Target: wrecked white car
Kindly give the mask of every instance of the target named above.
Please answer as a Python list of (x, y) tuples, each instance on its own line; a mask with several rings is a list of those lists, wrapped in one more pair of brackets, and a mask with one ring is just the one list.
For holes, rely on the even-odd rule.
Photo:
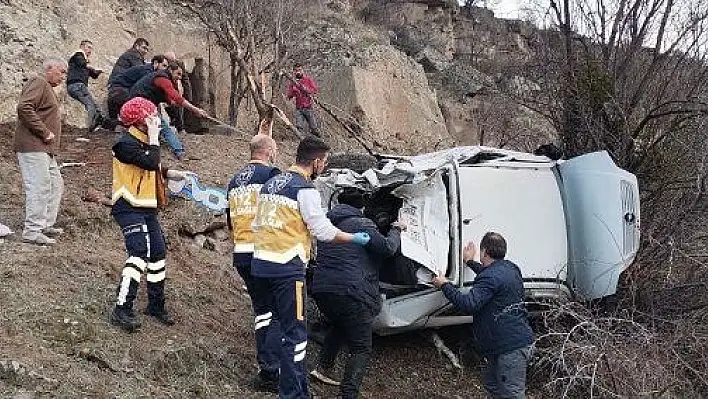
[(443, 275), (458, 287), (470, 287), (475, 273), (461, 262), (461, 251), (466, 242), (473, 239), (477, 244), (486, 231), (500, 232), (508, 242), (508, 258), (521, 267), (527, 299), (538, 303), (548, 300), (566, 301), (574, 298), (585, 300), (597, 299), (616, 293), (619, 274), (632, 263), (638, 250), (640, 231), (639, 193), (636, 177), (617, 167), (606, 152), (591, 153), (565, 161), (554, 161), (543, 156), (486, 147), (462, 147), (419, 156), (381, 158), (377, 167), (358, 173), (351, 169), (331, 169), (314, 182), (322, 195), (324, 208), (329, 209), (336, 204), (336, 195), (342, 187), (357, 186), (371, 194), (364, 212), (385, 232), (393, 221), (400, 220), (409, 227), (402, 235), (401, 254), (380, 272), (383, 307), (375, 322), (375, 331), (382, 335), (422, 328), (471, 323), (471, 316), (459, 315), (440, 291), (427, 284), (433, 275)]

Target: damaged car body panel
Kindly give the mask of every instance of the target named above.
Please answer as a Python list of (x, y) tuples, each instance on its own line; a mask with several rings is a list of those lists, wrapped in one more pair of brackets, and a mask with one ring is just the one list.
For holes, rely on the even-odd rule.
[(462, 246), (471, 240), (478, 244), (484, 233), (494, 231), (501, 233), (509, 242), (507, 258), (521, 266), (526, 297), (532, 301), (581, 299), (590, 300), (614, 294), (619, 274), (631, 264), (638, 248), (639, 232), (639, 198), (636, 177), (617, 167), (605, 152), (589, 154), (566, 161), (554, 161), (543, 156), (474, 145), (410, 157), (382, 157), (378, 166), (360, 174), (348, 169), (332, 169), (314, 182), (322, 195), (324, 208), (329, 209), (336, 204), (336, 195), (343, 187), (357, 187), (371, 194), (364, 212), (385, 232), (397, 219), (409, 227), (402, 234), (401, 253), (381, 269), (382, 309), (374, 324), (375, 332), (384, 335), (414, 329), (469, 323), (473, 318), (458, 313), (438, 290), (428, 284), (434, 275), (443, 275), (462, 290), (468, 290), (476, 274), (461, 263)]

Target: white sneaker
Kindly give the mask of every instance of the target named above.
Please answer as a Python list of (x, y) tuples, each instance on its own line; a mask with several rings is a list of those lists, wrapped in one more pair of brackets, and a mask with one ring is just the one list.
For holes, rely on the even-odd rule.
[(45, 235), (41, 233), (39, 233), (36, 237), (32, 238), (23, 237), (22, 240), (23, 242), (38, 245), (45, 245), (50, 246), (56, 244), (56, 240), (48, 237)]
[(60, 235), (64, 233), (64, 229), (51, 226), (43, 229), (42, 233), (47, 236), (50, 237), (55, 237)]
[(314, 370), (310, 372), (310, 377), (311, 376), (316, 379), (325, 384), (335, 386), (341, 386), (340, 382), (333, 379), (329, 377), (323, 373), (315, 369), (316, 370)]

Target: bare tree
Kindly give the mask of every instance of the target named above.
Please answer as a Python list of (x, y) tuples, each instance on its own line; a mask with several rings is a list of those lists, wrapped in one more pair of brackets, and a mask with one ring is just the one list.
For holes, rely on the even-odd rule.
[[(284, 117), (281, 111), (274, 109), (273, 100), (279, 93), (280, 71), (288, 58), (288, 47), (285, 39), (288, 31), (292, 26), (300, 0), (277, 0), (271, 1), (241, 0), (191, 0), (178, 2), (181, 6), (193, 13), (215, 37), (217, 45), (228, 53), (230, 66), (229, 122), (234, 125), (238, 117), (238, 111), (242, 100), (247, 96), (251, 98), (261, 120), (273, 120), (274, 115)], [(289, 127), (295, 128), (285, 120)]]
[[(528, 70), (545, 90), (523, 100), (525, 105), (545, 116), (555, 125), (567, 156), (571, 157), (592, 151), (607, 150), (620, 166), (636, 174), (640, 182), (642, 206), (642, 247), (634, 266), (624, 274), (624, 313), (640, 314), (642, 323), (653, 323), (651, 334), (659, 334), (652, 345), (626, 353), (628, 357), (653, 356), (648, 362), (664, 356), (675, 381), (655, 379), (659, 384), (649, 391), (625, 390), (622, 385), (640, 374), (627, 369), (627, 376), (616, 381), (606, 380), (598, 387), (599, 370), (604, 370), (605, 378), (614, 376), (619, 363), (607, 362), (600, 355), (614, 353), (607, 348), (577, 363), (575, 369), (566, 368), (569, 359), (565, 353), (549, 364), (560, 372), (553, 382), (564, 396), (582, 379), (601, 396), (620, 396), (663, 395), (666, 391), (689, 392), (701, 397), (707, 393), (705, 345), (708, 340), (708, 330), (694, 321), (704, 317), (708, 305), (703, 298), (708, 275), (708, 254), (705, 243), (708, 236), (707, 163), (708, 134), (708, 2), (695, 0), (550, 0), (541, 13), (554, 22), (552, 28), (540, 34), (535, 63)], [(599, 320), (591, 318), (569, 324), (574, 331), (596, 329)], [(585, 344), (579, 348), (603, 348)], [(599, 342), (610, 342), (604, 337), (598, 336)], [(563, 341), (570, 344), (570, 332)], [(583, 337), (595, 334), (585, 331)]]

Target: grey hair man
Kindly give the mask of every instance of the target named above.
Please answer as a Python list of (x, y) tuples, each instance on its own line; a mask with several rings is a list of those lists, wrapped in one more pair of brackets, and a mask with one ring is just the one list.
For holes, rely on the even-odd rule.
[(64, 231), (54, 226), (57, 217), (63, 189), (63, 180), (55, 157), (60, 147), (61, 125), (60, 107), (54, 88), (58, 86), (66, 79), (68, 64), (60, 58), (51, 57), (44, 60), (42, 73), (28, 79), (21, 92), (17, 107), (17, 122), (13, 145), (13, 149), (17, 154), (26, 197), (25, 221), (22, 235), (23, 241), (41, 245), (51, 245), (56, 243), (54, 238)]

